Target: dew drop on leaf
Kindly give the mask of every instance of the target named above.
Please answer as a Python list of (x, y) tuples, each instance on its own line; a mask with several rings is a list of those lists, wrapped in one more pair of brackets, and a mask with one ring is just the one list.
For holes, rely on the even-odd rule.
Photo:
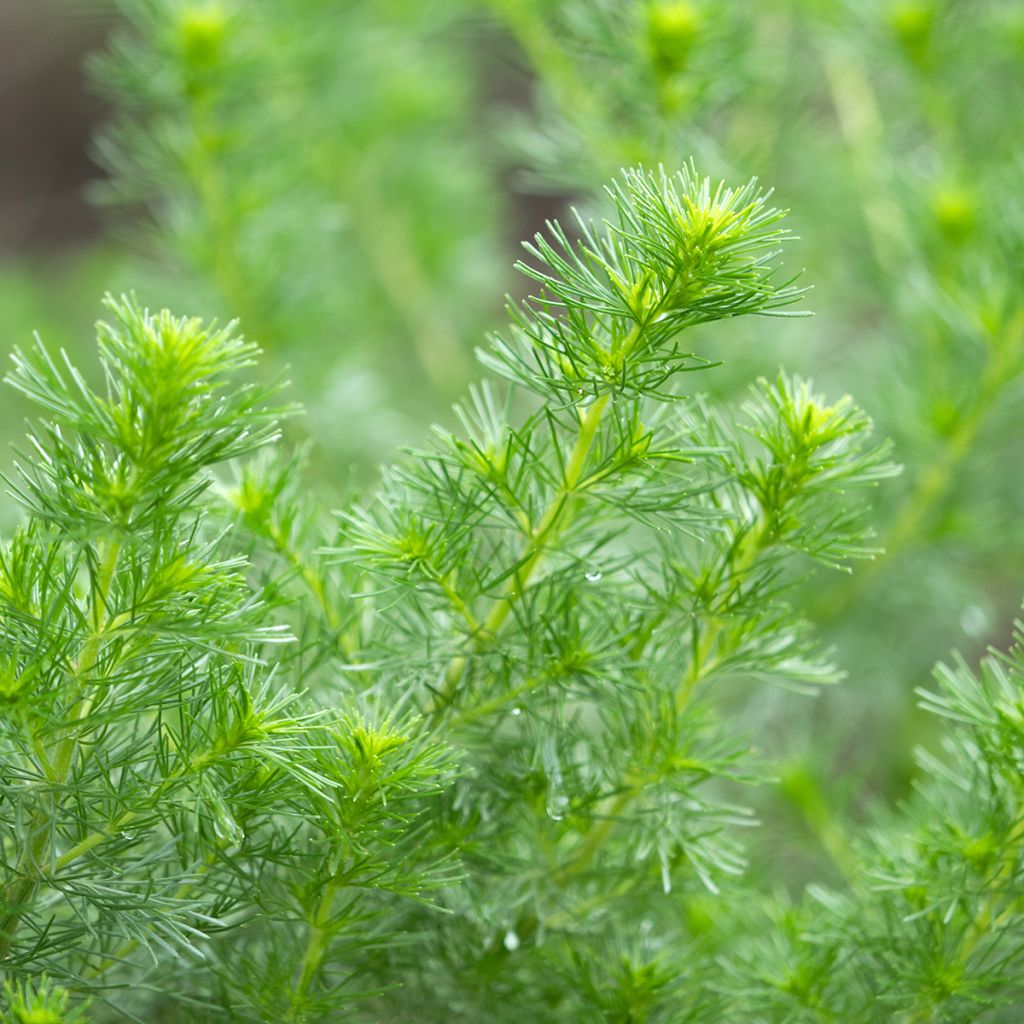
[(519, 948), (520, 944), (520, 940), (517, 934), (514, 930), (510, 929), (506, 933), (503, 940), (503, 944), (506, 950), (513, 952)]
[(597, 582), (602, 579), (603, 573), (598, 571), (585, 572), (585, 579), (589, 582)]
[(569, 805), (569, 801), (568, 797), (562, 794), (552, 794), (547, 801), (546, 810), (547, 814), (553, 821), (562, 821)]

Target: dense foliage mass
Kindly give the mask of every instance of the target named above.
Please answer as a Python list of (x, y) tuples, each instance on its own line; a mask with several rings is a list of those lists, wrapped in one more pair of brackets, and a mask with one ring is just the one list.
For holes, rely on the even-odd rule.
[[(602, 215), (600, 187), (624, 165), (677, 168), (693, 157), (710, 175), (736, 182), (757, 174), (787, 196), (814, 292), (815, 325), (718, 330), (729, 356), (703, 387), (738, 402), (752, 379), (785, 365), (832, 391), (851, 391), (898, 450), (905, 474), (878, 496), (879, 557), (856, 575), (816, 581), (795, 600), (858, 679), (776, 722), (777, 749), (841, 816), (856, 812), (863, 792), (903, 795), (915, 771), (906, 739), (937, 739), (912, 696), (953, 642), (977, 658), (989, 643), (1005, 646), (1024, 568), (1022, 477), (999, 469), (1024, 460), (1019, 424), (1024, 404), (1024, 164), (1017, 113), (1024, 101), (1024, 21), (1016, 0), (868, 0), (856, 3), (717, 4), (702, 0), (449, 0), (440, 10), (405, 0), (295, 0), (243, 6), (229, 0), (166, 4), (117, 0), (126, 24), (94, 70), (116, 107), (98, 151), (114, 177), (103, 192), (129, 214), (130, 238), (156, 265), (148, 278), (134, 265), (125, 282), (150, 302), (243, 321), (274, 361), (290, 359), (317, 444), (314, 461), (333, 477), (388, 457), (395, 443), (416, 443), (422, 421), (442, 416), (465, 382), (468, 350), (499, 314), (498, 220), (510, 178), (531, 204), (520, 217), (534, 233), (538, 196), (568, 197)], [(807, 816), (788, 796), (768, 813)], [(787, 852), (806, 861), (806, 843)]]
[[(100, 331), (101, 391), (44, 349), (17, 357), (10, 381), (44, 410), (12, 483), (30, 518), (4, 550), (5, 962), (16, 978), (6, 992), (14, 1020), (92, 994), (94, 1014), (269, 1020), (397, 1017), (411, 999), (428, 1016), (599, 1020), (832, 1019), (922, 1019), (1020, 995), (1007, 965), (1017, 950), (1020, 853), (1017, 665), (992, 662), (980, 682), (963, 668), (943, 674), (928, 706), (962, 725), (920, 796), (921, 826), (894, 818), (850, 865), (845, 889), (810, 892), (808, 910), (746, 890), (738, 829), (752, 824), (739, 790), (769, 776), (728, 712), (739, 691), (750, 701), (772, 680), (811, 687), (836, 677), (789, 605), (788, 592), (808, 559), (834, 566), (867, 552), (857, 492), (894, 472), (849, 398), (830, 404), (799, 379), (760, 380), (737, 421), (679, 390), (689, 371), (714, 368), (683, 343), (695, 323), (783, 308), (800, 294), (777, 276), (778, 217), (752, 185), (732, 191), (695, 176), (629, 172), (610, 191), (616, 217), (571, 243), (556, 224), (533, 244), (527, 273), (541, 285), (484, 357), (512, 386), (483, 385), (460, 411), (463, 428), (392, 468), (375, 497), (346, 507), (329, 535), (302, 495), (297, 462), (249, 459), (232, 482), (214, 483), (211, 466), (251, 455), (275, 437), (266, 395), (235, 380), (254, 350), (234, 333), (116, 303)], [(509, 416), (524, 390), (535, 395), (523, 416)]]
[[(0, 1015), (15, 1024), (145, 1021), (582, 1021), (606, 1022), (1018, 1021), (1024, 1004), (1024, 636), (1005, 627), (1021, 597), (1021, 405), (1024, 362), (1024, 159), (1014, 117), (1023, 89), (1020, 12), (1000, 0), (729, 5), (673, 0), (454, 0), (441, 12), (404, 0), (118, 2), (123, 21), (92, 69), (114, 107), (96, 147), (111, 176), (97, 193), (116, 206), (133, 248), (117, 275), (146, 298), (109, 299), (95, 357), (85, 346), (18, 348), (7, 381), (34, 416), (5, 479), (22, 517), (0, 547)], [(576, 200), (584, 213), (552, 222), (527, 245), (507, 322), (478, 354), (488, 374), (426, 440), (419, 424), (434, 399), (460, 391), (497, 294), (501, 177)], [(528, 87), (535, 111), (501, 109), (496, 130), (479, 106), (481, 64), (503, 100)], [(756, 183), (728, 188), (757, 170), (795, 207), (785, 218)], [(378, 474), (367, 463), (417, 433), (421, 439)], [(799, 254), (813, 297), (780, 265), (783, 248)], [(502, 155), (483, 156), (495, 129)]]

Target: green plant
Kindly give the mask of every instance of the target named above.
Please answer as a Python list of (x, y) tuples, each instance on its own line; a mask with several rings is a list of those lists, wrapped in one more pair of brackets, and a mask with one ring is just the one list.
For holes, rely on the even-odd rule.
[[(598, 208), (601, 183), (625, 165), (678, 166), (690, 157), (732, 181), (759, 173), (799, 201), (793, 220), (815, 288), (816, 327), (765, 325), (749, 345), (743, 321), (716, 329), (731, 358), (706, 384), (717, 398), (736, 401), (767, 365), (797, 366), (826, 390), (850, 390), (898, 449), (906, 473), (879, 497), (879, 556), (863, 572), (814, 582), (793, 599), (861, 680), (778, 722), (779, 708), (764, 710), (795, 772), (813, 776), (834, 821), (805, 821), (822, 850), (872, 792), (903, 796), (915, 771), (905, 736), (927, 738), (933, 727), (912, 696), (954, 637), (971, 657), (1006, 639), (1001, 627), (1017, 606), (1022, 560), (1019, 477), (993, 468), (1021, 461), (1019, 415), (1024, 348), (1021, 170), (1017, 111), (1024, 96), (1020, 6), (1009, 0), (831, 3), (719, 4), (691, 0), (458, 0), (440, 12), (398, 0), (369, 4), (300, 0), (244, 7), (227, 0), (166, 4), (120, 0), (126, 28), (96, 70), (115, 110), (99, 148), (115, 179), (106, 191), (128, 201), (131, 231), (162, 268), (158, 288), (135, 275), (130, 284), (160, 303), (180, 301), (164, 268), (175, 267), (200, 311), (240, 316), (271, 355), (291, 357), (318, 442), (314, 467), (374, 459), (417, 432), (396, 410), (423, 409), (438, 380), (463, 379), (459, 341), (477, 337), (496, 289), (497, 215), (537, 191)], [(518, 59), (528, 77), (516, 87), (502, 68)], [(791, 851), (802, 862), (810, 857), (806, 834)], [(789, 800), (784, 790), (764, 791), (764, 801)]]
[[(837, 677), (788, 602), (793, 585), (815, 560), (833, 566), (869, 552), (858, 491), (894, 472), (852, 401), (826, 402), (801, 380), (759, 381), (737, 423), (678, 386), (715, 366), (682, 342), (697, 323), (785, 310), (800, 294), (775, 268), (785, 230), (754, 184), (728, 191), (686, 170), (676, 176), (629, 171), (610, 189), (614, 220), (538, 236), (522, 269), (540, 286), (483, 358), (508, 384), (481, 386), (459, 413), (464, 427), (392, 469), (373, 498), (347, 504), (333, 528), (304, 497), (300, 462), (257, 454), (276, 436), (267, 390), (237, 382), (255, 351), (235, 333), (113, 302), (114, 325), (100, 325), (101, 391), (42, 349), (17, 359), (10, 380), (45, 412), (11, 483), (30, 516), (3, 550), (4, 942), (7, 1012), (13, 1020), (91, 1013), (95, 1019), (398, 1020), (411, 1001), (425, 1018), (647, 1021), (877, 1019), (1011, 1019), (1020, 984), (1011, 966), (1020, 948), (1020, 658), (989, 662), (980, 681), (962, 667), (944, 673), (928, 707), (957, 722), (946, 758), (930, 757), (914, 823), (881, 817), (874, 839), (846, 850), (847, 885), (799, 907), (743, 867), (741, 789), (772, 777), (744, 730), (767, 682), (809, 688)], [(234, 477), (215, 482), (212, 467), (240, 459)]]
[[(131, 289), (162, 304), (184, 300), (201, 315), (239, 317), (262, 342), (271, 367), (290, 363), (310, 416), (322, 426), (319, 458), (372, 466), (414, 431), (433, 394), (449, 401), (464, 390), (472, 342), (500, 308), (496, 256), (500, 202), (486, 154), (463, 126), (475, 116), (473, 61), (462, 41), (460, 4), (441, 10), (402, 0), (373, 3), (294, 0), (255, 5), (232, 0), (116, 0), (117, 19), (108, 47), (91, 62), (92, 78), (113, 103), (110, 121), (98, 135), (94, 150), (109, 175), (93, 193), (111, 211), (133, 253)], [(338, 408), (352, 410), (337, 431)], [(420, 415), (402, 418), (403, 407)]]
[[(275, 947), (288, 948), (305, 915), (343, 883), (367, 898), (339, 900), (335, 913), (364, 923), (359, 943), (371, 947), (391, 896), (423, 893), (446, 876), (446, 858), (429, 859), (420, 848), (416, 819), (446, 776), (446, 757), (435, 742), (410, 736), (399, 717), (360, 712), (356, 698), (327, 712), (303, 700), (293, 657), (277, 655), (291, 640), (246, 581), (247, 564), (206, 508), (211, 466), (255, 452), (276, 438), (279, 411), (266, 407), (267, 391), (238, 379), (256, 351), (233, 331), (111, 302), (112, 322), (98, 327), (102, 388), (95, 390), (66, 358), (56, 360), (41, 346), (29, 355), (17, 353), (9, 382), (32, 399), (43, 413), (9, 483), (29, 514), (0, 555), (3, 867), (0, 960), (16, 980), (6, 990), (8, 1017), (17, 1022), (64, 1021), (68, 992), (93, 995), (93, 1012), (146, 1013), (146, 1020), (212, 1010), (230, 981), (231, 1004), (243, 1017), (264, 1018), (263, 990), (248, 991), (273, 963), (249, 960), (248, 946), (269, 930)], [(293, 988), (298, 1001), (320, 963), (312, 935)], [(282, 985), (279, 994), (286, 1009), (292, 986)]]
[[(115, 204), (132, 252), (95, 267), (157, 302), (241, 319), (268, 350), (262, 360), (236, 332), (114, 301), (95, 374), (41, 348), (17, 357), (9, 381), (42, 412), (9, 483), (27, 513), (0, 556), (0, 1018), (15, 1024), (121, 1020), (388, 1021), (408, 1019), (583, 1021), (1018, 1021), (1024, 1008), (1021, 770), (1024, 640), (967, 668), (1020, 598), (1020, 432), (1024, 211), (1020, 196), (1021, 12), (1005, 0), (717, 5), (700, 0), (462, 0), (445, 6), (326, 0), (117, 0), (122, 22), (93, 71), (114, 107), (96, 148), (111, 177), (95, 194)], [(492, 377), (365, 494), (338, 484), (340, 459), (370, 462), (466, 376), (461, 342), (480, 333), (496, 288), (494, 262), (506, 179), (582, 201), (585, 216), (529, 245), (511, 325), (481, 355)], [(690, 155), (730, 178), (761, 171), (793, 199), (817, 320), (747, 318), (791, 311), (801, 292), (774, 267), (788, 235), (756, 186), (716, 190), (695, 174), (622, 173), (607, 196), (594, 187), (625, 164), (678, 167)], [(314, 445), (279, 443), (274, 377), (290, 358)], [(48, 338), (63, 330), (76, 301), (51, 273), (29, 289), (15, 268), (11, 297), (39, 296)], [(907, 471), (875, 490), (893, 470), (864, 413), (775, 368), (780, 361), (859, 397)], [(507, 110), (509, 53), (502, 26), (529, 68), (535, 111)], [(958, 633), (968, 655), (924, 678)], [(492, 120), (517, 153), (488, 153)], [(877, 502), (875, 538), (862, 513), (866, 488)]]
[[(861, 807), (877, 791), (900, 799), (916, 772), (907, 737), (934, 744), (935, 721), (917, 709), (914, 693), (953, 638), (971, 658), (1006, 639), (1005, 626), (1020, 598), (1022, 476), (1000, 471), (1024, 458), (1018, 425), (1024, 388), (1024, 214), (1019, 187), (1022, 171), (1017, 109), (1024, 96), (1021, 6), (1004, 0), (836, 3), (717, 4), (696, 0), (556, 1), (492, 0), (488, 5), (513, 36), (535, 80), (537, 114), (520, 120), (517, 135), (530, 183), (586, 196), (624, 161), (673, 165), (693, 154), (716, 175), (762, 174), (788, 196), (800, 196), (792, 221), (815, 286), (815, 344), (798, 350), (799, 330), (764, 328), (754, 346), (737, 330), (732, 359), (711, 385), (722, 398), (739, 393), (770, 357), (858, 395), (882, 434), (892, 438), (906, 472), (880, 494), (877, 518), (882, 554), (857, 574), (812, 582), (795, 600), (859, 682), (784, 716), (769, 708), (773, 740), (817, 796), (793, 805), (786, 787), (762, 793), (764, 813), (774, 819), (795, 813), (805, 819), (788, 846), (799, 884), (817, 839), (822, 869), (841, 829), (859, 830)], [(777, 846), (759, 855), (779, 859)]]

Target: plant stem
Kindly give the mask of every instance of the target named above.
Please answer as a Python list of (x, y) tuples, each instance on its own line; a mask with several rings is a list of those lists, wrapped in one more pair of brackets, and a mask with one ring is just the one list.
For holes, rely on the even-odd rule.
[[(584, 835), (572, 860), (557, 876), (562, 886), (587, 869), (617, 827), (623, 814), (652, 780), (649, 776), (628, 773), (621, 781), (618, 794), (608, 808)], [(683, 714), (691, 702), (699, 684), (710, 677), (721, 661), (721, 656), (713, 653), (724, 629), (722, 618), (713, 614), (676, 692), (674, 704), (676, 718)], [(731, 550), (728, 576), (730, 592), (739, 586), (755, 564), (759, 555), (773, 543), (770, 520), (762, 514), (761, 518), (745, 532)], [(654, 744), (651, 740), (637, 759), (642, 764), (654, 753)]]
[(400, 222), (393, 205), (384, 200), (372, 175), (362, 175), (353, 180), (357, 195), (348, 198), (352, 226), (378, 282), (407, 331), (419, 362), (436, 388), (450, 391), (453, 382), (459, 382), (467, 376), (466, 358), (457, 327), (436, 293), (428, 273), (417, 259), (409, 233)]
[(890, 198), (892, 173), (884, 146), (884, 126), (868, 76), (861, 62), (852, 54), (838, 52), (835, 47), (827, 47), (822, 57), (827, 80), (841, 131), (849, 149), (852, 166), (860, 187), (862, 207), (870, 241), (878, 264), (892, 281), (906, 280), (908, 260), (912, 255), (911, 233), (901, 210)]
[(565, 467), (562, 487), (533, 531), (527, 548), (517, 570), (506, 583), (505, 590), (484, 622), (482, 632), (487, 637), (495, 635), (506, 619), (516, 598), (523, 590), (543, 558), (548, 542), (556, 537), (566, 522), (566, 514), (571, 511), (570, 502), (580, 481), (585, 464), (604, 413), (610, 401), (610, 394), (606, 394), (594, 400), (581, 415), (578, 435)]
[(320, 895), (311, 922), (311, 929), (300, 967), (300, 972), (292, 998), (293, 1015), (301, 1010), (305, 1003), (310, 989), (321, 966), (330, 941), (330, 933), (329, 924), (335, 900), (340, 887), (338, 880), (333, 879), (324, 888)]
[(816, 775), (809, 773), (802, 780), (802, 786), (799, 793), (783, 790), (783, 794), (798, 812), (811, 833), (836, 870), (850, 888), (856, 890), (863, 888), (863, 880), (859, 868), (858, 859), (851, 846), (848, 835), (833, 811)]
[[(221, 759), (230, 755), (235, 749), (234, 744), (219, 743), (192, 757), (187, 764), (180, 769), (166, 776), (162, 780), (149, 795), (147, 801), (149, 805), (157, 806), (175, 785), (206, 769)], [(64, 853), (55, 862), (55, 868), (59, 870), (68, 866), (113, 835), (135, 821), (144, 813), (145, 809), (137, 809), (125, 812), (112, 822), (100, 829), (95, 830)]]
[[(65, 727), (70, 731), (57, 747), (47, 779), (53, 792), (64, 785), (73, 767), (78, 740), (77, 726), (86, 718), (92, 705), (96, 690), (85, 692), (88, 677), (95, 669), (99, 661), (108, 614), (110, 591), (120, 552), (120, 543), (104, 541), (98, 545), (98, 562), (93, 584), (90, 614), (92, 629), (80, 652), (73, 674), (77, 685), (71, 703), (71, 713)], [(50, 806), (37, 808), (32, 818), (28, 841), (23, 849), (16, 872), (22, 879), (10, 885), (4, 894), (4, 901), (9, 909), (0, 921), (0, 962), (6, 959), (22, 916), (24, 906), (33, 896), (41, 879), (43, 866), (50, 860), (56, 823), (55, 819), (59, 799), (54, 792), (47, 801)]]
[(249, 331), (266, 338), (267, 334), (252, 300), (253, 289), (248, 286), (241, 266), (236, 223), (231, 210), (223, 173), (210, 144), (216, 133), (208, 98), (198, 95), (189, 96), (188, 109), (193, 134), (192, 167), (200, 209), (209, 231), (213, 279), (225, 306), (233, 315), (243, 319)]
[[(611, 393), (606, 393), (592, 401), (584, 411), (579, 412), (579, 427), (575, 442), (564, 467), (562, 484), (536, 526), (531, 530), (514, 572), (510, 575), (488, 614), (473, 636), (473, 651), (479, 650), (498, 633), (511, 611), (514, 603), (523, 592), (542, 560), (550, 544), (571, 520), (572, 500), (576, 495), (588, 457), (604, 414), (611, 400)], [(452, 702), (465, 673), (468, 663), (468, 655), (462, 654), (453, 659), (449, 666), (444, 687), (429, 709), (430, 715), (437, 715)], [(635, 328), (630, 338), (638, 334)]]
[(289, 563), (315, 599), (332, 631), (340, 631), (340, 621), (336, 606), (329, 600), (323, 580), (313, 567), (306, 563), (301, 554), (277, 523), (269, 523), (267, 534), (277, 552)]
[[(998, 934), (1020, 911), (1022, 897), (1013, 891), (1021, 844), (1024, 840), (1024, 818), (1019, 817), (1009, 834), (1008, 840), (1002, 852), (1002, 860), (992, 879), (987, 882), (985, 892), (976, 911), (969, 922), (960, 941), (956, 961), (958, 966), (964, 967), (985, 935), (994, 932)], [(999, 885), (1009, 883), (1011, 896), (1008, 906), (1000, 911), (998, 906), (999, 898)]]
[(537, 4), (520, 0), (489, 0), (489, 5), (510, 32), (528, 60), (533, 72), (546, 86), (558, 105), (561, 114), (572, 126), (581, 130), (603, 174), (613, 172), (624, 163), (636, 162), (648, 147), (626, 133), (626, 124), (617, 126), (615, 131), (609, 131), (609, 115), (601, 101), (599, 91), (581, 77), (575, 61), (569, 57), (547, 24)]
[(523, 683), (509, 691), (505, 692), (486, 702), (469, 708), (452, 721), (452, 727), (457, 728), (485, 718), (548, 683), (551, 678), (548, 674), (543, 673), (526, 679)]
[(924, 470), (881, 541), (882, 553), (868, 563), (828, 600), (818, 601), (812, 614), (817, 623), (822, 624), (836, 620), (856, 602), (879, 569), (920, 538), (930, 515), (955, 484), (957, 471), (974, 449), (987, 416), (991, 411), (1001, 390), (1019, 371), (1020, 351), (1024, 337), (1024, 312), (1010, 322), (1002, 336), (991, 340), (995, 351), (988, 359), (976, 394), (957, 422), (941, 449)]
[[(116, 966), (124, 962), (125, 958), (141, 944), (141, 939), (134, 938), (126, 941), (115, 951), (106, 957), (94, 967), (89, 969), (87, 974), (88, 978), (98, 978)], [(198, 879), (182, 883), (175, 891), (173, 899), (182, 900), (190, 893), (197, 883)], [(206, 875), (215, 862), (215, 855), (211, 852), (198, 867), (196, 873), (200, 877)]]
[[(68, 850), (54, 861), (54, 871), (63, 870), (116, 833), (139, 818), (143, 810), (129, 810), (103, 828), (95, 830)], [(232, 752), (233, 746), (220, 743), (193, 757), (184, 768), (165, 777), (148, 798), (150, 804), (157, 805), (173, 786)], [(26, 877), (15, 888), (17, 897), (5, 893), (5, 898), (12, 909), (0, 925), (0, 962), (6, 955), (21, 915), (16, 909), (31, 897), (40, 878)], [(26, 871), (33, 865), (37, 866), (50, 857), (50, 845), (52, 841), (51, 818), (45, 815), (41, 835), (45, 841), (34, 851), (26, 850), (22, 858), (22, 866)]]
[(275, 550), (292, 568), (319, 606), (331, 635), (335, 650), (345, 658), (351, 660), (354, 652), (355, 646), (345, 634), (336, 605), (331, 601), (323, 578), (312, 565), (308, 564), (301, 553), (277, 523), (270, 522), (265, 533)]

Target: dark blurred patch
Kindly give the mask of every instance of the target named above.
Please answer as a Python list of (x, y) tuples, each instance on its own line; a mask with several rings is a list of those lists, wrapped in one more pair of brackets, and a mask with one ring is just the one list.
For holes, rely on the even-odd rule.
[(538, 188), (536, 181), (529, 181), (530, 160), (502, 135), (507, 132), (510, 118), (532, 120), (536, 85), (536, 77), (520, 47), (502, 26), (493, 20), (483, 18), (471, 22), (465, 43), (469, 52), (477, 54), (479, 69), (479, 115), (475, 128), (489, 139), (493, 150), (492, 155), (503, 194), (508, 197), (507, 240), (518, 259), (521, 239), (531, 238), (546, 220), (562, 218), (575, 196), (566, 191), (550, 187)]
[(103, 39), (106, 21), (96, 10), (70, 0), (0, 0), (0, 259), (40, 249), (57, 248), (89, 240), (100, 231), (99, 219), (83, 197), (83, 186), (101, 173), (88, 157), (90, 136), (103, 108), (89, 88), (82, 67), (83, 57)]

